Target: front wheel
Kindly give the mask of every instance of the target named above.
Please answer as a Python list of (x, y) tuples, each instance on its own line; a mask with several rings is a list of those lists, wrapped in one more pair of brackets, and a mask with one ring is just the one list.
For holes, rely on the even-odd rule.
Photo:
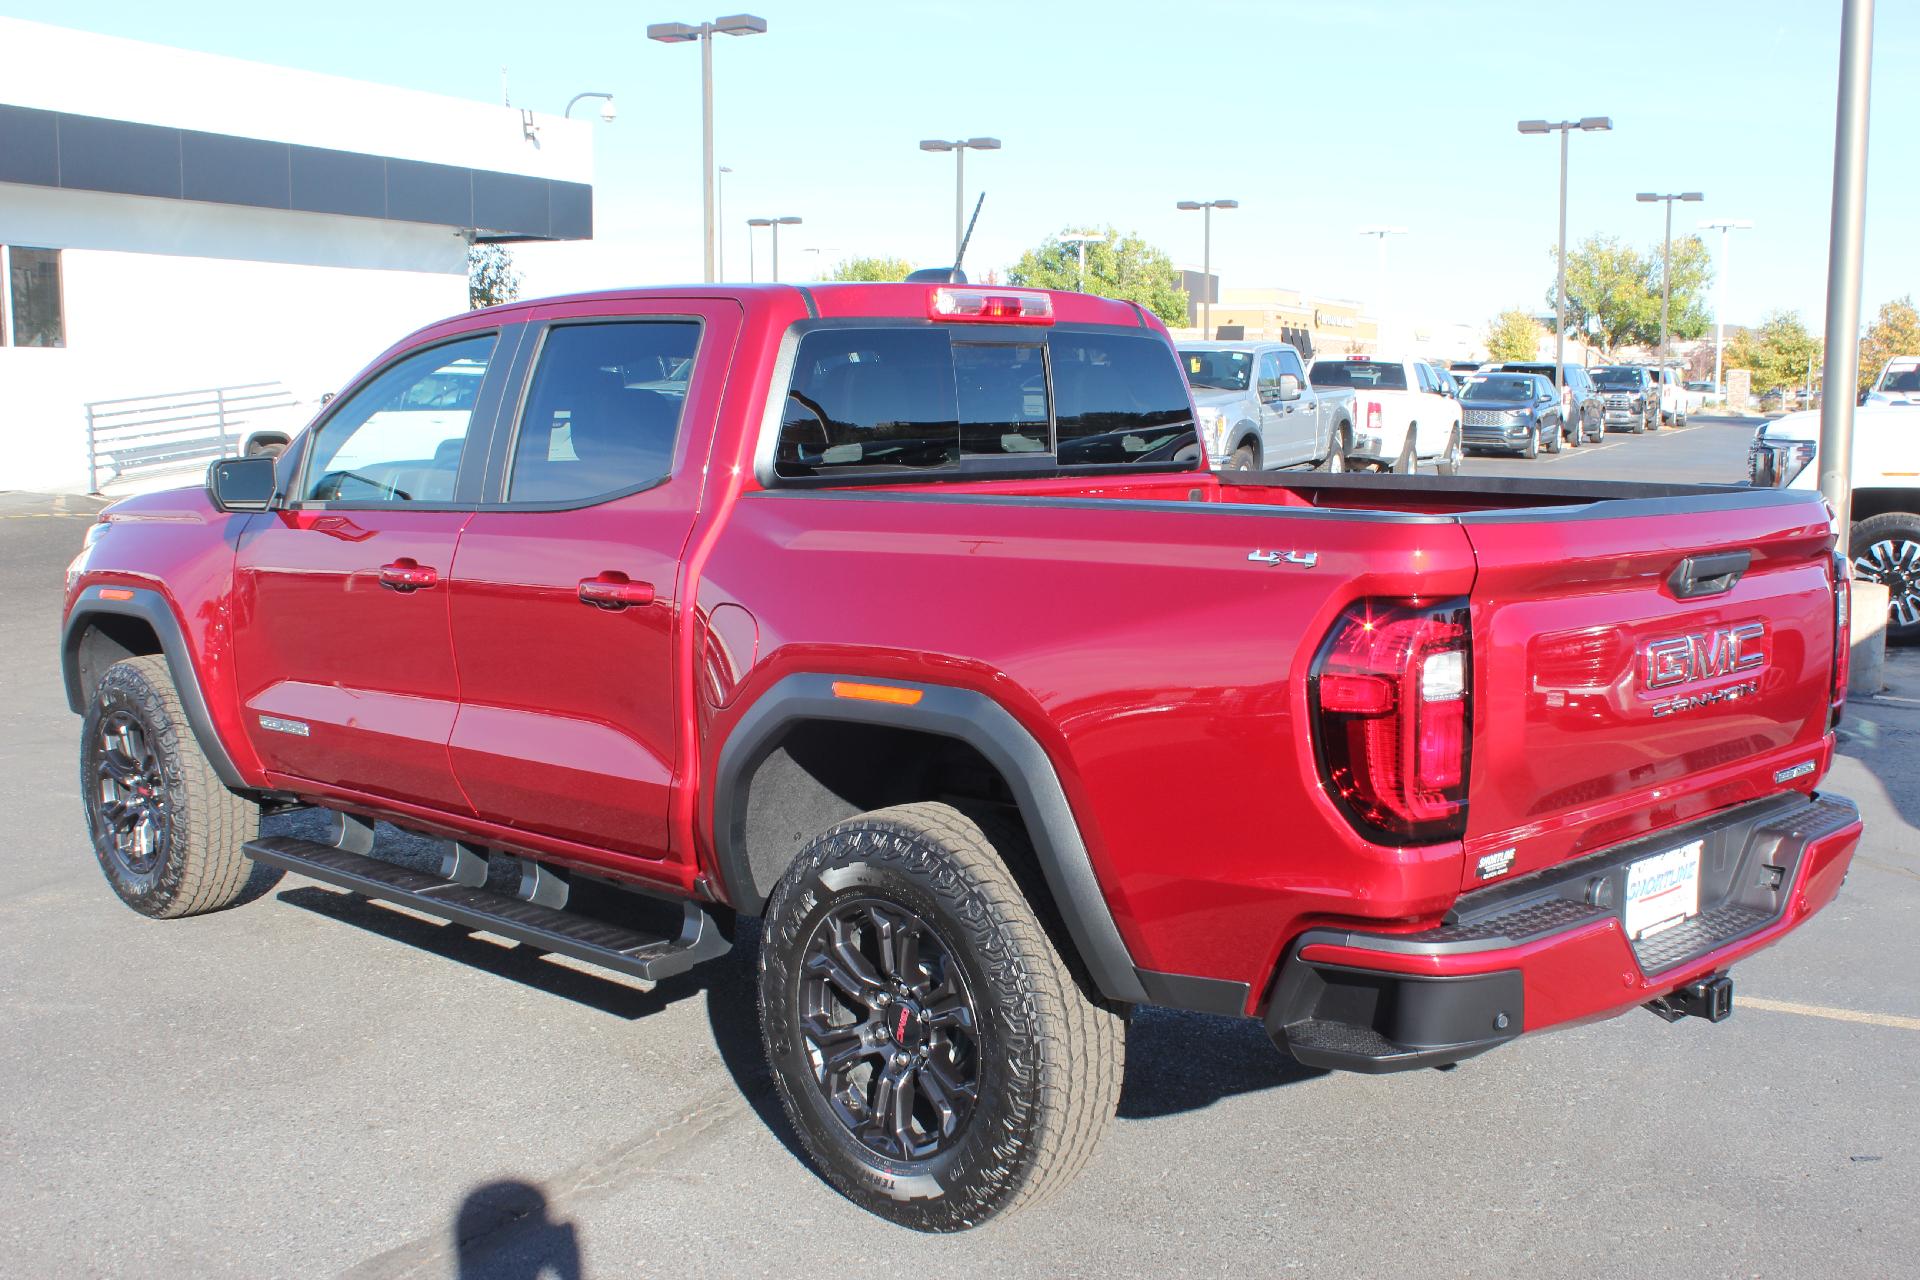
[(1889, 593), (1887, 639), (1905, 642), (1920, 640), (1920, 514), (1892, 511), (1853, 524), (1851, 542), (1855, 577), (1885, 585)]
[(146, 655), (114, 663), (100, 681), (83, 721), (79, 784), (95, 854), (110, 885), (126, 905), (151, 918), (175, 918), (219, 910), (237, 902), (252, 870), (241, 846), (259, 833), (259, 809), (225, 788), (198, 746), (164, 657)]
[(1460, 427), (1456, 426), (1452, 430), (1447, 447), (1436, 463), (1436, 473), (1442, 476), (1458, 476), (1461, 472), (1464, 460), (1464, 452)]
[(1564, 426), (1556, 424), (1551, 441), (1547, 446), (1547, 452), (1556, 455), (1561, 453), (1564, 445)]
[(1067, 1182), (1083, 1168), (1117, 1108), (1124, 1063), (1124, 1018), (1119, 1010), (1081, 989), (1004, 860), (1027, 856), (1021, 832), (938, 803), (917, 803), (857, 815), (816, 838), (787, 869), (768, 904), (760, 958), (760, 1018), (764, 1044), (785, 1109), (817, 1167), (848, 1199), (895, 1223), (923, 1231), (956, 1231), (1038, 1201)]
[(1233, 471), (1250, 472), (1258, 469), (1254, 449), (1251, 444), (1243, 444), (1235, 450), (1228, 464), (1228, 469)]
[(1521, 455), (1524, 459), (1531, 460), (1538, 458), (1541, 447), (1541, 434), (1540, 429), (1537, 424), (1532, 429)]

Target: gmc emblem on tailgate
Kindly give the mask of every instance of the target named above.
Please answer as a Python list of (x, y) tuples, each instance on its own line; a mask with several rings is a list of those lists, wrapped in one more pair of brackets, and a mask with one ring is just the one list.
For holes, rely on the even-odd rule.
[[(1757, 621), (1737, 626), (1655, 640), (1643, 646), (1643, 685), (1650, 690), (1665, 689), (1759, 669), (1767, 660), (1762, 641), (1766, 633), (1766, 624)], [(1731, 687), (1695, 697), (1676, 698), (1655, 708), (1655, 715), (1665, 715), (1739, 697), (1758, 690), (1756, 678)]]

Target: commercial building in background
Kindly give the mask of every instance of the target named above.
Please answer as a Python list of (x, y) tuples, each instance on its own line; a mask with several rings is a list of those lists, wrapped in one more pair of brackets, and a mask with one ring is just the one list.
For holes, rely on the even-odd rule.
[[(471, 240), (580, 240), (592, 235), (591, 132), (586, 122), (2, 18), (6, 71), (0, 79), (0, 489), (75, 491), (121, 484), (130, 459), (148, 473), (167, 460), (123, 442), (120, 455), (89, 460), (89, 404), (99, 431), (128, 438), (142, 407), (191, 391), (183, 405), (228, 405), (227, 419), (267, 416), (245, 406), (278, 405), (279, 421), (303, 421), (323, 393), (340, 387), (384, 341), (466, 307), (466, 253)], [(228, 423), (238, 433), (260, 422)]]
[[(1378, 321), (1353, 300), (1329, 298), (1281, 288), (1220, 288), (1211, 312), (1215, 334), (1204, 336), (1290, 342), (1306, 356), (1373, 352), (1378, 342)], [(1189, 332), (1181, 336), (1199, 336), (1197, 306), (1189, 305), (1194, 314)], [(1200, 276), (1193, 272), (1194, 281), (1188, 283), (1190, 298)]]

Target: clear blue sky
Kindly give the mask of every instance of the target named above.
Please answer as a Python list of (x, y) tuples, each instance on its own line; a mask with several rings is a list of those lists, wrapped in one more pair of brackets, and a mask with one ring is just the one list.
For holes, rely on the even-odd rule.
[[(1662, 2), (1433, 4), (1379, 0), (1014, 3), (1001, 0), (754, 0), (771, 32), (716, 44), (719, 159), (736, 170), (726, 186), (729, 275), (744, 276), (745, 216), (802, 215), (782, 240), (783, 275), (809, 277), (824, 257), (877, 252), (937, 263), (951, 247), (953, 160), (916, 150), (920, 137), (994, 134), (1006, 149), (968, 157), (969, 190), (989, 193), (969, 265), (978, 274), (1061, 228), (1108, 225), (1139, 232), (1186, 264), (1200, 260), (1200, 215), (1174, 211), (1176, 199), (1239, 198), (1243, 207), (1214, 217), (1214, 264), (1227, 285), (1287, 286), (1364, 299), (1373, 293), (1374, 247), (1356, 231), (1369, 222), (1408, 226), (1389, 246), (1398, 290), (1415, 316), (1478, 322), (1507, 305), (1544, 308), (1555, 220), (1556, 140), (1516, 134), (1518, 118), (1611, 114), (1615, 132), (1573, 137), (1570, 239), (1601, 231), (1657, 246), (1662, 211), (1633, 201), (1636, 190), (1704, 190), (1706, 204), (1676, 206), (1676, 233), (1707, 217), (1751, 217), (1757, 229), (1736, 233), (1728, 319), (1750, 322), (1772, 307), (1796, 309), (1817, 330), (1822, 322), (1837, 62), (1839, 0), (1666, 0)], [(338, 0), (322, 5), (130, 0), (0, 1), (0, 13), (468, 98), (497, 100), (503, 62), (515, 104), (554, 111), (583, 88), (616, 92), (621, 118), (597, 133), (597, 225), (611, 285), (698, 278), (698, 53), (645, 40), (647, 22), (709, 18), (723, 9), (576, 0), (421, 5)], [(1867, 316), (1887, 298), (1920, 291), (1920, 3), (1881, 0), (1877, 24), (1865, 287)], [(235, 103), (234, 132), (245, 133), (245, 103)]]

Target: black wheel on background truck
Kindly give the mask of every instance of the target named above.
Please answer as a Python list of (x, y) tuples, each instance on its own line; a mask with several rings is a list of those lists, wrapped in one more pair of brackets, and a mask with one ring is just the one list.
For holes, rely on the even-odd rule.
[(1236, 448), (1228, 464), (1229, 470), (1250, 472), (1259, 469), (1254, 445), (1248, 441)]
[(1341, 424), (1335, 431), (1331, 439), (1327, 456), (1317, 465), (1316, 470), (1329, 474), (1340, 474), (1348, 471), (1348, 456), (1351, 446), (1350, 428), (1345, 424)]
[(150, 918), (175, 918), (215, 911), (234, 904), (247, 883), (252, 865), (242, 854), (242, 845), (259, 834), (258, 806), (225, 788), (198, 746), (164, 657), (143, 655), (114, 664), (103, 676), (84, 717), (80, 758), (80, 786), (93, 848), (109, 883), (127, 905)]
[(769, 901), (762, 936), (759, 989), (762, 1036), (783, 1104), (815, 1163), (842, 1194), (876, 1214), (919, 1231), (959, 1231), (1044, 1198), (1083, 1168), (1116, 1111), (1124, 1066), (1124, 1015), (1078, 983), (1002, 857), (1022, 860), (1028, 846), (1018, 829), (938, 803), (916, 803), (857, 815), (817, 837), (788, 868)]
[(1905, 642), (1920, 640), (1920, 513), (1888, 512), (1859, 521), (1852, 526), (1850, 546), (1855, 577), (1887, 585), (1889, 593), (1887, 639)]

